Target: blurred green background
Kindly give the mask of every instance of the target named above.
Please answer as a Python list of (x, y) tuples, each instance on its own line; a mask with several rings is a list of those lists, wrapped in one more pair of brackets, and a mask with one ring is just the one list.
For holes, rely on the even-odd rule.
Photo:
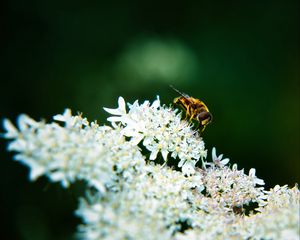
[[(214, 116), (214, 121), (206, 130), (203, 136), (209, 152), (214, 145), (219, 153), (223, 153), (247, 172), (252, 167), (257, 168), (257, 175), (265, 180), (267, 189), (279, 183), (293, 185), (300, 180), (299, 173), (300, 120), (299, 61), (299, 1), (225, 1), (221, 2), (201, 1), (150, 1), (112, 2), (90, 1), (28, 1), (10, 0), (1, 4), (1, 74), (0, 119), (6, 117), (15, 120), (19, 113), (26, 113), (37, 119), (47, 119), (69, 107), (75, 112), (80, 111), (92, 121), (96, 119), (101, 123), (105, 122), (107, 115), (101, 107), (116, 107), (118, 96), (122, 96), (128, 101), (154, 99), (159, 95), (163, 104), (169, 104), (177, 94), (169, 87), (170, 83), (180, 90), (205, 102)], [(81, 189), (75, 186), (70, 190), (64, 190), (57, 184), (50, 184), (43, 178), (34, 183), (28, 183), (28, 170), (12, 160), (12, 154), (6, 152), (6, 142), (1, 139), (0, 151), (1, 157), (1, 239), (73, 239), (77, 223), (81, 222), (72, 215), (77, 203), (76, 193)]]

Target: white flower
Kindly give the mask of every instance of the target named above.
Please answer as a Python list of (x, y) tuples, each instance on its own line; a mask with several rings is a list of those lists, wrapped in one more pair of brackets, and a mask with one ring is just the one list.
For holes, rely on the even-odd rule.
[(121, 97), (119, 97), (118, 100), (118, 107), (117, 109), (105, 108), (104, 109), (104, 110), (113, 115), (121, 115), (126, 114), (126, 109), (125, 100)]
[(257, 188), (256, 185), (256, 179), (254, 179), (245, 174), (243, 170), (238, 170), (236, 167), (232, 169), (226, 166), (221, 168), (216, 168), (212, 167), (207, 169), (202, 180), (206, 189), (206, 194), (212, 197), (214, 201), (211, 207), (215, 211), (217, 208), (213, 206), (218, 201), (220, 204), (218, 208), (222, 209), (224, 207), (229, 208), (232, 210), (236, 207), (238, 207), (249, 204), (251, 202), (257, 202), (259, 206), (264, 205), (264, 201), (266, 197), (263, 187)]
[(253, 168), (252, 167), (249, 171), (249, 178), (250, 176), (253, 180), (254, 184), (260, 185), (264, 185), (264, 183), (265, 185), (264, 180), (257, 178), (255, 174), (256, 172), (257, 171)]
[(123, 193), (117, 193), (113, 195), (109, 195), (109, 202), (99, 196), (91, 196), (87, 199), (81, 199), (79, 208), (76, 212), (77, 215), (83, 219), (84, 223), (79, 226), (79, 233), (80, 239), (91, 240), (96, 240), (100, 239), (109, 240), (138, 239), (147, 239), (151, 240), (162, 239), (171, 239), (171, 231), (166, 228), (162, 220), (154, 215), (145, 217), (144, 212), (137, 211), (131, 203), (129, 199), (126, 199)]
[(113, 109), (103, 108), (108, 112), (116, 116), (109, 117), (108, 120), (112, 122), (114, 127), (116, 122), (120, 122), (124, 128), (122, 129), (121, 133), (127, 137), (131, 137), (130, 141), (134, 144), (139, 144), (140, 141), (150, 153), (149, 161), (157, 159), (158, 153), (161, 153), (165, 163), (168, 159), (168, 155), (174, 158), (179, 157), (180, 161), (178, 166), (183, 168), (182, 169), (185, 174), (192, 174), (194, 171), (195, 165), (199, 160), (201, 158), (205, 158), (207, 154), (204, 145), (204, 143), (198, 133), (194, 131), (186, 121), (181, 120), (181, 115), (176, 113), (178, 111), (160, 105), (160, 101), (158, 97), (152, 104), (147, 100), (143, 104), (139, 104), (137, 100), (133, 104), (129, 104), (129, 111), (127, 112), (125, 108), (125, 101), (121, 96), (119, 99), (119, 105), (117, 109)]
[(138, 148), (125, 140), (125, 139), (120, 133), (121, 129), (115, 129), (105, 126), (99, 126), (95, 123), (89, 124), (87, 120), (79, 115), (77, 116), (72, 116), (71, 111), (67, 109), (63, 115), (57, 115), (53, 118), (64, 123), (63, 127), (54, 122), (49, 124), (42, 122), (37, 122), (25, 115), (21, 115), (18, 120), (19, 131), (7, 119), (4, 125), (6, 132), (4, 136), (13, 139), (7, 149), (18, 152), (15, 159), (24, 163), (30, 167), (30, 179), (34, 180), (40, 176), (45, 175), (55, 182), (61, 182), (64, 187), (77, 180), (85, 180), (92, 186), (96, 188), (100, 191), (105, 191), (105, 185), (109, 184), (114, 180), (114, 176), (119, 173), (125, 174), (127, 170), (133, 172), (140, 167), (144, 164), (144, 160)]
[(216, 149), (217, 148), (213, 147), (212, 152), (212, 157), (213, 163), (217, 166), (222, 167), (224, 166), (230, 161), (229, 158), (221, 159), (223, 158), (223, 154), (222, 154), (218, 156), (216, 154)]
[(266, 203), (268, 203), (263, 207), (259, 208), (260, 213), (245, 219), (244, 223), (247, 228), (253, 239), (284, 239), (295, 240), (300, 238), (299, 228), (300, 220), (299, 212), (300, 206), (300, 195), (298, 187), (296, 186), (290, 189), (286, 185), (281, 187), (277, 185), (272, 189), (270, 191), (266, 191), (267, 195)]
[(3, 122), (3, 127), (6, 131), (7, 132), (0, 135), (1, 137), (1, 135), (5, 138), (9, 139), (13, 139), (18, 137), (18, 131), (16, 127), (7, 119), (4, 119)]
[[(65, 187), (77, 180), (87, 181), (86, 197), (81, 199), (79, 208), (75, 213), (83, 220), (79, 228), (79, 236), (83, 239), (89, 240), (106, 239), (164, 239), (168, 240), (221, 239), (299, 239), (299, 209), (300, 195), (298, 187), (291, 188), (277, 185), (268, 191), (263, 188), (264, 180), (257, 178), (254, 167), (247, 174), (242, 170), (238, 170), (237, 163), (227, 167), (228, 159), (222, 159), (223, 155), (217, 156), (215, 147), (212, 151), (212, 163), (203, 162), (203, 169), (196, 167), (197, 162), (206, 157), (207, 152), (204, 147), (204, 143), (197, 132), (193, 131), (189, 123), (182, 120), (180, 115), (174, 110), (161, 105), (158, 97), (152, 104), (148, 100), (141, 104), (136, 101), (130, 105), (127, 112), (124, 99), (120, 97), (118, 109), (105, 109), (115, 116), (108, 117), (113, 126), (100, 126), (95, 122), (90, 122), (80, 114), (73, 116), (69, 108), (62, 113), (53, 117), (56, 122), (48, 123), (35, 121), (26, 115), (20, 115), (17, 128), (8, 120), (4, 120), (3, 125), (6, 132), (0, 135), (11, 141), (8, 146), (8, 150), (16, 152), (15, 159), (29, 166), (31, 181), (45, 174), (52, 182), (59, 182)], [(152, 161), (146, 161), (139, 146), (150, 153), (149, 160), (155, 160), (161, 154), (166, 164), (171, 157), (178, 160), (175, 164), (183, 171), (178, 171), (169, 166), (170, 164), (159, 165)]]
[[(81, 226), (81, 231), (85, 239), (94, 239), (85, 237), (90, 234), (91, 230), (96, 231), (98, 238), (123, 239), (127, 236), (138, 239), (170, 239), (173, 232), (178, 230), (178, 221), (185, 219), (189, 219), (193, 214), (197, 212), (196, 206), (192, 206), (193, 198), (192, 188), (196, 191), (203, 188), (200, 174), (193, 175), (192, 177), (186, 177), (181, 172), (175, 171), (168, 167), (161, 168), (161, 166), (152, 164), (146, 165), (142, 174), (138, 174), (133, 177), (132, 181), (124, 183), (120, 189), (113, 193), (109, 193), (103, 198), (95, 196), (89, 197), (87, 201), (83, 199), (79, 210), (76, 213), (83, 218), (85, 224)], [(99, 207), (95, 208), (100, 201), (103, 207)], [(152, 231), (151, 236), (145, 235), (148, 231)], [(110, 236), (105, 236), (104, 232), (109, 232)], [(98, 212), (98, 217), (93, 216), (95, 212)], [(137, 227), (132, 229), (133, 225)]]
[(195, 167), (196, 161), (185, 161), (185, 162), (182, 166), (182, 172), (189, 176), (194, 174), (195, 172)]

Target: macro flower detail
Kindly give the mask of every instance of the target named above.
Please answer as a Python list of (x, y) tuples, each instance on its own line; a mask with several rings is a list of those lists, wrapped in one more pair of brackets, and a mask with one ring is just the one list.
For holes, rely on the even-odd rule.
[(58, 123), (54, 122), (47, 124), (43, 122), (37, 122), (26, 115), (20, 115), (18, 122), (19, 130), (16, 129), (9, 120), (4, 120), (4, 125), (6, 132), (3, 137), (14, 140), (8, 146), (8, 150), (17, 152), (15, 159), (22, 162), (30, 168), (30, 179), (34, 180), (43, 175), (48, 176), (52, 182), (61, 182), (64, 187), (67, 187), (76, 180), (85, 180), (92, 186), (101, 191), (105, 191), (105, 185), (110, 183), (113, 179), (116, 172), (130, 170), (128, 166), (140, 166), (144, 164), (144, 160), (138, 148), (126, 141), (124, 137), (119, 133), (120, 129), (113, 129), (107, 126), (100, 126), (94, 122), (90, 123), (79, 115), (73, 117), (70, 110), (67, 108), (63, 114), (54, 116), (54, 120), (61, 122), (65, 125), (61, 127)]
[(158, 97), (152, 104), (147, 100), (143, 104), (139, 104), (137, 100), (132, 104), (128, 104), (129, 110), (127, 113), (125, 106), (125, 100), (120, 96), (118, 102), (119, 104), (117, 109), (103, 108), (107, 112), (115, 116), (108, 117), (107, 120), (112, 122), (115, 127), (118, 122), (123, 126), (121, 133), (127, 137), (131, 137), (131, 141), (136, 144), (141, 142), (150, 153), (149, 160), (155, 160), (160, 152), (165, 162), (168, 160), (169, 153), (173, 159), (177, 157), (180, 159), (178, 165), (184, 173), (189, 175), (195, 173), (195, 166), (199, 159), (206, 158), (207, 152), (204, 147), (204, 143), (198, 132), (193, 130), (191, 125), (188, 122), (181, 120), (181, 114), (179, 114), (171, 108), (161, 105)]
[(249, 171), (249, 178), (250, 176), (253, 180), (254, 184), (260, 185), (264, 185), (265, 184), (263, 180), (258, 178), (255, 176), (256, 172), (257, 171), (253, 168), (252, 167)]
[(223, 158), (223, 154), (222, 154), (218, 156), (216, 154), (216, 149), (217, 148), (213, 147), (212, 152), (212, 159), (213, 163), (217, 166), (224, 166), (230, 161), (229, 158), (221, 159)]
[[(159, 97), (152, 103), (146, 101), (140, 105), (137, 100), (132, 104), (127, 104), (121, 96), (118, 100), (118, 109), (103, 108), (113, 116), (107, 117), (112, 126), (100, 125), (96, 122), (90, 122), (80, 114), (74, 116), (68, 108), (61, 114), (55, 115), (52, 122), (36, 121), (24, 114), (18, 117), (16, 128), (8, 118), (3, 121), (4, 132), (1, 136), (9, 140), (8, 151), (15, 151), (15, 160), (22, 162), (29, 168), (30, 181), (34, 181), (41, 176), (46, 176), (52, 182), (60, 182), (65, 189), (78, 180), (83, 180), (87, 183), (84, 195), (80, 199), (78, 208), (75, 213), (82, 221), (78, 228), (78, 237), (85, 240), (162, 239), (171, 240), (234, 239), (289, 239), (294, 240), (299, 239), (299, 212), (300, 194), (298, 186), (291, 188), (277, 185), (268, 191), (264, 187), (264, 181), (256, 176), (255, 167), (247, 171), (239, 169), (237, 164), (229, 164), (229, 158), (223, 159), (223, 154), (217, 155), (215, 146), (210, 153), (211, 159), (206, 159), (207, 151), (204, 146), (204, 141), (189, 122), (182, 120), (178, 111), (160, 104)], [(156, 161), (161, 154), (163, 161)], [(197, 164), (200, 159), (203, 165)]]

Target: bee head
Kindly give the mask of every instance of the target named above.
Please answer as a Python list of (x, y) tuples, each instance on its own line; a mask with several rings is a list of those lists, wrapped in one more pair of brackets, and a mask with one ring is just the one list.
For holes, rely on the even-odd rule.
[(182, 97), (178, 97), (173, 100), (173, 104), (177, 104), (180, 103), (180, 98)]

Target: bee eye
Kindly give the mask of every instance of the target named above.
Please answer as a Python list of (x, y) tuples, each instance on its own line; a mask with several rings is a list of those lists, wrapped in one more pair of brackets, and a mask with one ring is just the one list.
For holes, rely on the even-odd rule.
[(209, 121), (210, 123), (213, 119), (213, 117), (211, 113), (209, 112), (208, 111), (209, 115)]
[(204, 125), (209, 123), (210, 121), (211, 123), (212, 118), (212, 114), (209, 112), (202, 112), (198, 114), (198, 119), (203, 125), (204, 123)]

